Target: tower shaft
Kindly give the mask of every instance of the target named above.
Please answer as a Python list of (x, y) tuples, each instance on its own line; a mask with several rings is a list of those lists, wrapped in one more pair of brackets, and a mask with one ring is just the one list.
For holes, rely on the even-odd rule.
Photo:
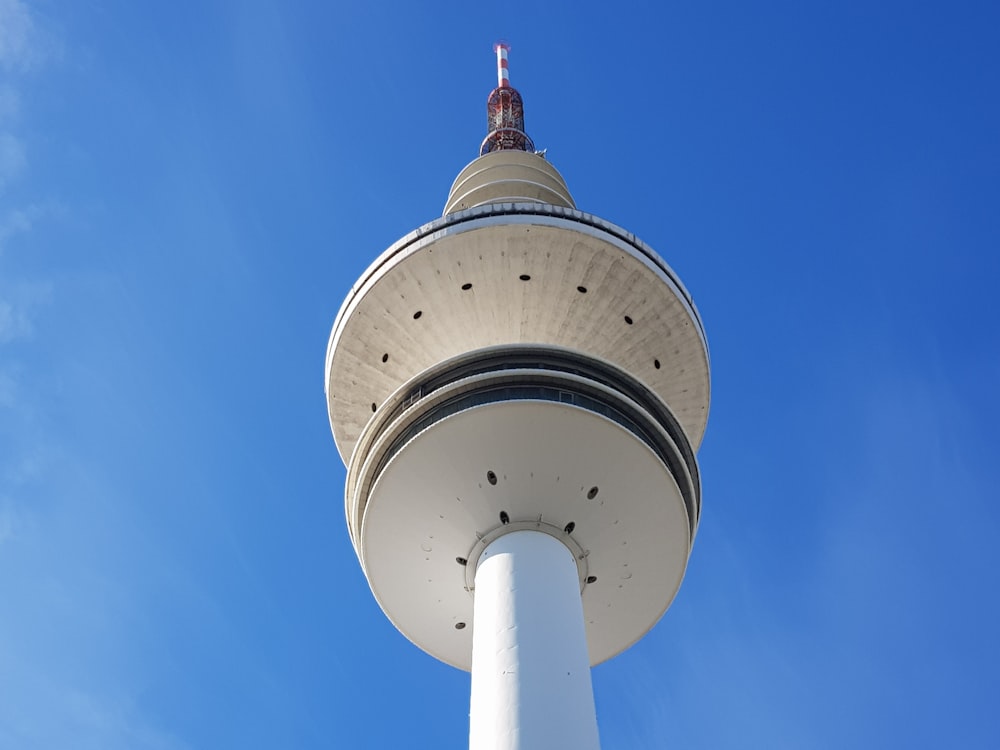
[(600, 749), (577, 565), (571, 550), (553, 536), (539, 531), (519, 530), (500, 536), (482, 552), (475, 577), (475, 590), (470, 727), (470, 750), (549, 750), (553, 748)]

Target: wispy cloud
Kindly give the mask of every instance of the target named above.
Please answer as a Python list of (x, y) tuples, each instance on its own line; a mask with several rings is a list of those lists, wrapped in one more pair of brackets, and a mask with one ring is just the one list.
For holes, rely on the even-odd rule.
[(12, 372), (5, 370), (0, 370), (0, 408), (9, 408), (14, 405), (16, 396), (16, 382)]
[(132, 701), (112, 698), (73, 690), (65, 696), (69, 712), (91, 737), (95, 747), (126, 747), (147, 750), (180, 750), (185, 746), (173, 737), (149, 727), (138, 716)]
[(12, 503), (5, 500), (0, 500), (0, 546), (2, 546), (6, 540), (10, 538), (13, 534), (16, 523), (16, 511)]
[[(0, 371), (0, 589), (4, 595), (0, 625), (0, 747), (165, 750), (179, 750), (186, 745), (146, 711), (140, 701), (147, 677), (134, 657), (142, 645), (131, 641), (127, 624), (142, 623), (148, 600), (144, 579), (123, 575), (124, 541), (133, 538), (141, 526), (128, 515), (133, 506), (121, 499), (126, 491), (113, 480), (99, 480), (100, 468), (79, 441), (65, 431), (66, 403), (57, 392), (63, 381), (53, 358), (65, 365), (70, 356), (60, 351), (60, 333), (43, 325), (40, 309), (55, 302), (53, 281), (43, 276), (46, 257), (27, 264), (15, 255), (31, 248), (26, 239), (41, 221), (65, 211), (54, 196), (30, 194), (33, 141), (22, 116), (32, 109), (32, 85), (54, 58), (57, 47), (43, 27), (45, 19), (25, 0), (0, 0), (0, 147)], [(45, 255), (46, 243), (33, 243), (34, 254)]]
[(26, 336), (31, 332), (31, 324), (25, 311), (14, 307), (10, 302), (0, 299), (0, 343)]
[(11, 209), (0, 217), (0, 255), (2, 255), (8, 240), (16, 235), (28, 232), (36, 221), (43, 215), (43, 209), (37, 205), (30, 205), (25, 207)]
[(18, 81), (26, 74), (40, 68), (45, 61), (52, 58), (55, 48), (50, 37), (43, 33), (35, 21), (29, 6), (21, 0), (0, 0), (0, 70), (8, 75), (9, 79), (0, 85), (0, 190), (24, 174), (27, 166), (27, 150), (24, 139), (15, 128), (21, 109), (21, 95)]
[(7, 82), (0, 85), (0, 123), (7, 122), (15, 119), (20, 113), (20, 96), (17, 90)]
[[(40, 59), (33, 20), (27, 6), (19, 0), (0, 0), (0, 70), (10, 74), (27, 71)], [(10, 128), (20, 111), (20, 93), (11, 82), (5, 82), (0, 89), (0, 168), (0, 190), (22, 175), (27, 165), (26, 149), (22, 139)]]
[(25, 70), (37, 64), (43, 58), (38, 32), (31, 13), (25, 3), (20, 0), (0, 0), (0, 68), (7, 70)]
[[(0, 193), (21, 177), (28, 171), (28, 152), (24, 139), (16, 130), (23, 104), (18, 83), (25, 73), (38, 65), (46, 56), (46, 43), (27, 4), (21, 0), (0, 0), (0, 70), (8, 74), (8, 80), (0, 84)], [(25, 281), (0, 266), (0, 345), (16, 340), (31, 337), (33, 330), (32, 313), (37, 304), (49, 299), (49, 285), (35, 281)], [(0, 260), (12, 237), (28, 233), (43, 212), (37, 203), (8, 207), (0, 216)], [(5, 375), (7, 382), (6, 392), (11, 390), (12, 376), (9, 371)]]
[(25, 149), (21, 139), (9, 132), (0, 132), (0, 188), (2, 188), (22, 174), (27, 163)]
[[(48, 442), (33, 425), (33, 414), (39, 404), (25, 393), (21, 381), (25, 367), (21, 357), (8, 347), (12, 342), (29, 340), (34, 334), (34, 316), (39, 306), (47, 304), (51, 297), (51, 284), (43, 280), (23, 278), (4, 257), (12, 239), (30, 231), (44, 211), (32, 201), (16, 207), (9, 200), (0, 215), (0, 363), (0, 472), (0, 545), (8, 543), (18, 532), (27, 513), (22, 492), (28, 476), (27, 467), (36, 461), (38, 452)], [(21, 90), (26, 74), (38, 67), (46, 56), (44, 43), (29, 6), (21, 0), (0, 0), (0, 72), (7, 78), (0, 86), (0, 194), (28, 171), (27, 149), (18, 129), (22, 106)]]
[(17, 339), (30, 338), (33, 333), (32, 312), (36, 307), (48, 303), (51, 298), (51, 286), (47, 283), (16, 282), (8, 288), (0, 285), (0, 344)]

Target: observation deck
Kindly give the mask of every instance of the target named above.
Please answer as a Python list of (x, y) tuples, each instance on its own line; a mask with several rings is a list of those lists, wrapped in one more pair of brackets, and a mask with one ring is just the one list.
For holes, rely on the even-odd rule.
[(459, 668), (470, 669), (476, 561), (489, 542), (512, 530), (537, 529), (562, 540), (577, 560), (591, 664), (607, 660), (641, 638), (666, 610), (680, 586), (700, 516), (701, 490), (695, 453), (703, 437), (709, 408), (709, 357), (702, 324), (690, 295), (666, 263), (632, 233), (576, 208), (563, 179), (546, 159), (524, 150), (499, 150), (477, 158), (456, 178), (443, 215), (396, 242), (369, 267), (348, 294), (334, 325), (325, 362), (329, 421), (347, 469), (346, 512), (351, 538), (377, 601), (400, 631), (428, 653)]

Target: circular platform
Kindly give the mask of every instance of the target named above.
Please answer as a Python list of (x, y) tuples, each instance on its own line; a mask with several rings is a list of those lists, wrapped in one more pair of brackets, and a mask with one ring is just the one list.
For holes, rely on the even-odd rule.
[(366, 492), (356, 547), (373, 592), (384, 612), (407, 638), (438, 659), (462, 669), (471, 668), (473, 596), (467, 569), (486, 542), (509, 528), (537, 528), (564, 538), (579, 560), (590, 662), (595, 665), (617, 654), (642, 637), (666, 610), (680, 586), (694, 536), (684, 496), (674, 475), (651, 445), (622, 423), (577, 404), (527, 399), (493, 401), (441, 415), (389, 452), (374, 446), (369, 461), (388, 455), (387, 463), (365, 469), (376, 477)]
[(423, 227), (396, 243), (368, 269), (345, 300), (333, 329), (327, 354), (326, 385), (330, 420), (340, 454), (347, 464), (360, 434), (374, 414), (400, 386), (443, 361), (484, 347), (521, 343), (542, 344), (565, 348), (612, 364), (646, 384), (673, 411), (695, 449), (704, 434), (709, 404), (709, 361), (702, 325), (689, 295), (667, 265), (653, 251), (627, 231), (572, 208), (536, 203), (495, 203), (453, 213)]

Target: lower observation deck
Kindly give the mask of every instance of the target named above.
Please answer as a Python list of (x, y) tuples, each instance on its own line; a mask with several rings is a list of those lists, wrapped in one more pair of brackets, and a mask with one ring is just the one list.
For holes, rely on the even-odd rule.
[(558, 537), (577, 557), (591, 664), (599, 663), (622, 651), (644, 635), (667, 609), (681, 583), (700, 512), (700, 486), (694, 453), (678, 421), (649, 389), (616, 368), (569, 351), (529, 347), (506, 347), (471, 353), (443, 364), (399, 388), (361, 434), (348, 473), (347, 512), (352, 538), (377, 601), (399, 630), (417, 645), (442, 661), (467, 670), (471, 666), (474, 575), (477, 559), (489, 542), (512, 530), (535, 529)]

